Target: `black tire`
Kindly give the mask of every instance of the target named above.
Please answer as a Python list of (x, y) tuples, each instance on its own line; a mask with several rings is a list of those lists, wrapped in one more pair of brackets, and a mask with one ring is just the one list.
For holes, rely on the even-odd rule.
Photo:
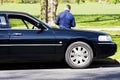
[(91, 63), (93, 59), (93, 51), (91, 47), (86, 43), (81, 41), (77, 42), (75, 42), (70, 45), (67, 49), (65, 55), (65, 59), (67, 64), (72, 68), (77, 69), (84, 68), (88, 67)]

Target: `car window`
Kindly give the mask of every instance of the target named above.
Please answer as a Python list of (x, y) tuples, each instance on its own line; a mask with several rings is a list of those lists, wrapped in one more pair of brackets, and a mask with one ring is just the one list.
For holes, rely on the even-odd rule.
[(10, 17), (12, 16), (8, 17), (9, 21), (9, 26), (10, 24), (11, 29), (38, 29), (32, 22), (34, 21), (29, 20), (29, 18), (18, 16), (14, 16)]
[(3, 26), (7, 24), (4, 16), (0, 16), (0, 28)]

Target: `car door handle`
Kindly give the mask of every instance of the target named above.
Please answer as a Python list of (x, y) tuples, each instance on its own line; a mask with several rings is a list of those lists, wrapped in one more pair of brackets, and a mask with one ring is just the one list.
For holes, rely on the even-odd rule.
[(13, 33), (12, 36), (22, 36), (22, 33)]

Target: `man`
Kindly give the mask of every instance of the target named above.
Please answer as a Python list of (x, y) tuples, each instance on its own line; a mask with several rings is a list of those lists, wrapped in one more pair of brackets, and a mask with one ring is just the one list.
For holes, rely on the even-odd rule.
[(70, 13), (71, 7), (70, 5), (66, 5), (65, 10), (66, 11), (61, 12), (57, 17), (55, 21), (55, 24), (59, 25), (60, 29), (71, 29), (71, 27), (75, 27), (76, 25), (75, 21), (74, 16)]

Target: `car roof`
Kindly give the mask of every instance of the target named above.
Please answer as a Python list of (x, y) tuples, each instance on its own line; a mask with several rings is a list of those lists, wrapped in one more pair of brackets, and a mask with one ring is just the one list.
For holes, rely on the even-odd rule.
[(24, 12), (14, 11), (0, 11), (0, 14), (13, 15), (19, 15), (24, 16), (31, 17), (35, 20), (38, 21), (36, 18), (29, 14)]
[(19, 14), (30, 15), (28, 13), (16, 11), (0, 11), (0, 14)]

